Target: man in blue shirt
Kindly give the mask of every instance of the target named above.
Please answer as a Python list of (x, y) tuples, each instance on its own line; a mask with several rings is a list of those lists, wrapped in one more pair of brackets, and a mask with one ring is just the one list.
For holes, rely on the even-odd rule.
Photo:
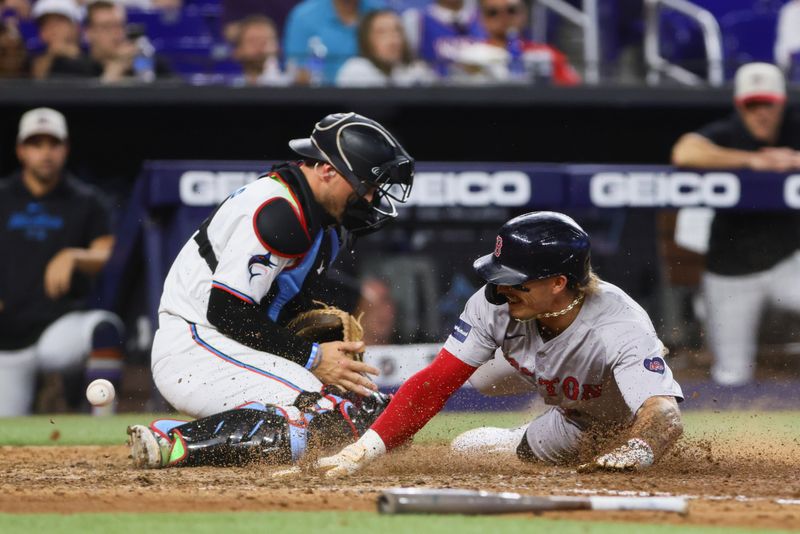
[(358, 54), (357, 27), (361, 16), (370, 11), (385, 7), (383, 0), (304, 0), (291, 11), (286, 24), (284, 38), (284, 48), (287, 58), (292, 66), (298, 69), (297, 82), (315, 85), (333, 83), (339, 68), (347, 59)]

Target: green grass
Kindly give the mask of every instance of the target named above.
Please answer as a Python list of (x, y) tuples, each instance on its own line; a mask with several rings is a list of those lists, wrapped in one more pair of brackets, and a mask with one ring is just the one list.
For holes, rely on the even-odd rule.
[(326, 534), (382, 533), (403, 534), (461, 534), (555, 532), (562, 534), (619, 534), (629, 532), (639, 534), (665, 534), (677, 532), (684, 534), (730, 534), (763, 532), (772, 534), (786, 531), (694, 526), (652, 525), (637, 523), (622, 523), (543, 519), (532, 517), (398, 516), (392, 517), (363, 512), (240, 512), (234, 513), (138, 514), (121, 513), (115, 514), (82, 514), (62, 515), (52, 514), (22, 515), (0, 514), (0, 531), (7, 533), (57, 532), (61, 533), (99, 533), (186, 532), (193, 534), (230, 534), (238, 532), (266, 532), (283, 534), (319, 532)]
[[(7, 445), (119, 445), (125, 442), (125, 427), (134, 423), (146, 424), (160, 415), (155, 414), (124, 414), (111, 417), (96, 418), (80, 415), (58, 415), (0, 419), (0, 446)], [(684, 416), (686, 434), (690, 437), (769, 435), (776, 438), (795, 438), (800, 436), (800, 412), (769, 412), (743, 411), (739, 412), (687, 412)], [(415, 442), (445, 442), (463, 431), (480, 426), (513, 427), (527, 422), (532, 415), (524, 412), (490, 413), (468, 413), (446, 412), (436, 416), (419, 434)]]

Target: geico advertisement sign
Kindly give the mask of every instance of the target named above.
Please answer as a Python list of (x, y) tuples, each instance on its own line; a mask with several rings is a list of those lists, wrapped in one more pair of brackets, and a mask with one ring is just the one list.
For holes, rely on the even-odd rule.
[(692, 206), (729, 207), (736, 206), (740, 199), (741, 187), (738, 177), (733, 173), (715, 172), (701, 174), (689, 172), (660, 173), (656, 172), (602, 172), (592, 176), (590, 180), (590, 198), (593, 205), (600, 207)]
[[(526, 173), (518, 171), (501, 171), (492, 173), (476, 171), (467, 172), (420, 172), (416, 174), (412, 194), (407, 205), (426, 207), (461, 206), (474, 207), (493, 206), (522, 206), (527, 204), (531, 197), (531, 188), (530, 179)], [(216, 205), (224, 200), (231, 193), (240, 187), (258, 178), (258, 173), (226, 171), (222, 172), (200, 171), (187, 171), (181, 175), (179, 185), (180, 198), (183, 203), (190, 206)]]
[(227, 198), (233, 191), (257, 179), (260, 174), (253, 172), (227, 171), (214, 172), (208, 171), (187, 171), (182, 174), (179, 181), (179, 189), (180, 199), (183, 204), (190, 206), (202, 206), (217, 205)]
[(497, 206), (524, 206), (531, 200), (531, 180), (526, 172), (516, 171), (501, 171), (495, 172), (467, 171), (465, 172), (416, 172), (412, 193), (406, 206), (433, 207), (461, 206), (472, 207)]

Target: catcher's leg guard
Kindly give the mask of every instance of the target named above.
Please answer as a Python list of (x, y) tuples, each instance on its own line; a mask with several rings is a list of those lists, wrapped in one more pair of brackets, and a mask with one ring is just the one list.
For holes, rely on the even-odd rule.
[[(251, 404), (250, 407), (231, 410), (172, 427), (164, 433), (171, 443), (169, 457), (162, 463), (166, 466), (183, 466), (204, 465), (219, 466), (240, 465), (256, 460), (272, 463), (285, 463), (298, 459), (305, 449), (306, 438), (304, 424), (291, 421), (286, 411), (275, 407)], [(161, 425), (156, 421), (151, 427), (158, 429)]]
[[(392, 397), (378, 393), (374, 393), (368, 397), (363, 397), (353, 394), (331, 393), (332, 389), (326, 387), (320, 395), (332, 401), (335, 405), (329, 410), (315, 409), (313, 415), (308, 424), (308, 436), (309, 446), (322, 448), (339, 447), (353, 442), (366, 432), (372, 424), (385, 409)], [(298, 402), (305, 402), (301, 395), (294, 404), (302, 409)]]

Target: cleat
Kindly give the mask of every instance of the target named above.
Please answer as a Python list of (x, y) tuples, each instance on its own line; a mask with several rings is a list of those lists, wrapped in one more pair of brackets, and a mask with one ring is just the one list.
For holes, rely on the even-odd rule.
[(172, 445), (164, 438), (156, 434), (153, 430), (146, 426), (142, 425), (132, 425), (127, 428), (128, 439), (128, 443), (130, 447), (131, 458), (135, 467), (148, 469), (164, 467), (166, 463), (164, 459), (168, 457)]

